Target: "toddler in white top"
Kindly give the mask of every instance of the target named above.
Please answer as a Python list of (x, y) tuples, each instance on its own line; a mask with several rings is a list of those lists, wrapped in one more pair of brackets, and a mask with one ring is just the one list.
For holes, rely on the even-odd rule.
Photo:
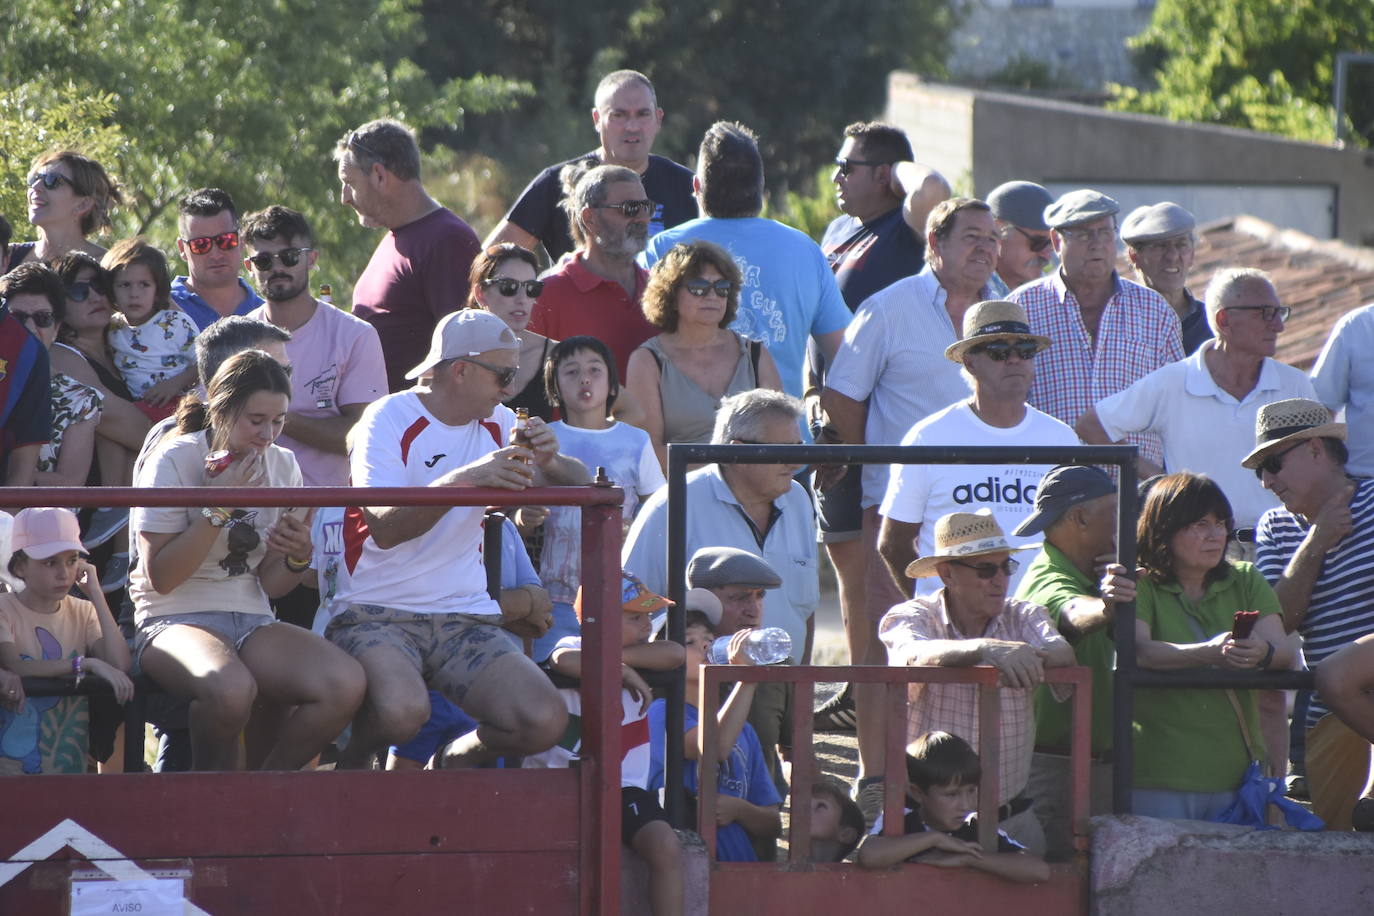
[(171, 415), (181, 394), (197, 382), (194, 343), (198, 330), (191, 318), (171, 304), (170, 275), (164, 254), (140, 237), (119, 242), (104, 256), (103, 265), (111, 271), (116, 313), (107, 332), (107, 341), (116, 367), (135, 399), (135, 405), (155, 422)]

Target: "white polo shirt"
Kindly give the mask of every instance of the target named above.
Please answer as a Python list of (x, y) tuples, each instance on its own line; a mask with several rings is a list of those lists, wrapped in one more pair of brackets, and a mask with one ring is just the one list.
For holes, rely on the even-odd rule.
[(1270, 358), (1264, 359), (1256, 386), (1240, 401), (1217, 385), (1206, 365), (1205, 355), (1217, 346), (1213, 338), (1185, 359), (1163, 366), (1119, 392), (1096, 403), (1096, 412), (1107, 435), (1115, 442), (1130, 433), (1145, 432), (1156, 434), (1163, 441), (1165, 466), (1169, 472), (1189, 471), (1208, 475), (1221, 487), (1231, 504), (1237, 527), (1253, 527), (1264, 512), (1279, 505), (1277, 498), (1263, 488), (1253, 471), (1241, 467), (1241, 459), (1254, 448), (1256, 416), (1263, 405), (1290, 398), (1316, 399), (1311, 381), (1299, 370)]

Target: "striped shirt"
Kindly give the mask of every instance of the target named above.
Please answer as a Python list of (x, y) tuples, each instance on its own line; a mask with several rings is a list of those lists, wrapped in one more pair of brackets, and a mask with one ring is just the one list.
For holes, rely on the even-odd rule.
[[(922, 643), (939, 640), (991, 639), (1025, 643), (1038, 648), (1065, 643), (1043, 607), (1014, 597), (1006, 599), (1003, 611), (988, 623), (984, 633), (963, 634), (947, 614), (944, 589), (932, 596), (918, 597), (892, 608), (880, 621), (879, 634), (887, 648), (889, 665), (910, 665)], [(912, 684), (909, 688), (907, 738), (909, 742), (932, 730), (949, 731), (979, 749), (978, 688), (976, 684)], [(1035, 731), (1031, 689), (1006, 687), (1001, 689), (999, 803), (1006, 803), (1026, 788), (1029, 778)]]
[[(895, 445), (918, 422), (971, 394), (959, 370), (961, 365), (946, 359), (943, 351), (960, 337), (945, 307), (947, 294), (929, 263), (917, 274), (897, 281), (864, 301), (846, 330), (844, 338), (826, 378), (827, 387), (855, 401), (868, 401), (864, 442), (876, 445)], [(879, 504), (886, 488), (889, 467), (870, 463), (862, 469), (863, 507)]]
[[(1374, 542), (1369, 538), (1374, 529), (1374, 479), (1356, 479), (1356, 489), (1351, 501), (1354, 530), (1327, 553), (1308, 601), (1307, 614), (1297, 630), (1304, 639), (1303, 653), (1309, 666), (1314, 668), (1329, 655), (1359, 638), (1374, 632)], [(1267, 511), (1261, 518), (1257, 530), (1257, 566), (1270, 584), (1276, 584), (1311, 527), (1282, 507)], [(1328, 711), (1315, 693), (1306, 724), (1310, 728)]]
[[(1085, 327), (1078, 301), (1065, 284), (1061, 272), (1019, 287), (1009, 298), (1025, 307), (1032, 333), (1049, 337), (1053, 345), (1036, 358), (1036, 377), (1028, 397), (1028, 403), (1072, 426), (1086, 410), (1164, 365), (1183, 358), (1180, 323), (1176, 313), (1157, 292), (1113, 274), (1115, 289), (1103, 310), (1095, 343)], [(1157, 463), (1163, 463), (1163, 446), (1155, 434), (1131, 433), (1125, 441), (1138, 447), (1141, 456)]]

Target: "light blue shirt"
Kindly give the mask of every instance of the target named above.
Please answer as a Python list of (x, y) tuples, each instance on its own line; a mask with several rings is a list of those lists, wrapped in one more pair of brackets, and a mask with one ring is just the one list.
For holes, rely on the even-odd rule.
[[(763, 625), (783, 627), (793, 639), (792, 663), (800, 663), (805, 646), (807, 623), (820, 603), (814, 509), (806, 491), (794, 481), (789, 492), (773, 502), (778, 511), (760, 546), (753, 524), (722, 476), (719, 465), (712, 464), (687, 475), (686, 561), (701, 547), (730, 546), (761, 556), (783, 580), (782, 586), (765, 592)], [(622, 551), (622, 567), (638, 576), (648, 589), (662, 595), (667, 595), (667, 487), (662, 488), (642, 504)]]
[(1311, 379), (1319, 400), (1335, 412), (1345, 408), (1348, 428), (1347, 445), (1349, 450), (1348, 473), (1362, 477), (1374, 476), (1374, 363), (1369, 359), (1374, 350), (1374, 305), (1367, 305), (1349, 312), (1337, 321), (1312, 371)]
[(743, 276), (738, 313), (731, 328), (745, 337), (763, 342), (776, 362), (785, 392), (797, 398), (803, 395), (803, 368), (808, 338), (844, 330), (851, 318), (827, 260), (817, 244), (800, 231), (768, 219), (751, 217), (723, 219), (697, 218), (653, 236), (639, 261), (650, 267), (676, 244), (700, 239), (717, 244), (730, 252)]
[[(171, 298), (176, 305), (190, 317), (200, 331), (204, 331), (208, 326), (223, 317), (187, 285), (188, 277), (178, 276), (171, 283)], [(245, 297), (231, 314), (245, 316), (263, 304), (264, 300), (240, 277), (237, 282)]]

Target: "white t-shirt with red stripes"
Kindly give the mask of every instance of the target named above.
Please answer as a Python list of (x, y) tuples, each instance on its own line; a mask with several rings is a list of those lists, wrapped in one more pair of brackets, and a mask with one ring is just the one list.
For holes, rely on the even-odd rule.
[[(459, 506), (448, 510), (429, 532), (385, 550), (370, 537), (359, 506), (346, 509), (344, 527), (344, 560), (349, 572), (347, 584), (335, 598), (338, 607), (364, 603), (415, 613), (460, 613), (500, 618), (499, 606), (488, 596), (482, 555), (484, 506)], [(429, 412), (413, 390), (394, 394), (370, 404), (354, 429), (350, 460), (351, 484), (360, 487), (421, 487), (502, 447), (516, 419), (509, 408), (498, 404), (489, 418), (457, 426), (445, 425)]]

